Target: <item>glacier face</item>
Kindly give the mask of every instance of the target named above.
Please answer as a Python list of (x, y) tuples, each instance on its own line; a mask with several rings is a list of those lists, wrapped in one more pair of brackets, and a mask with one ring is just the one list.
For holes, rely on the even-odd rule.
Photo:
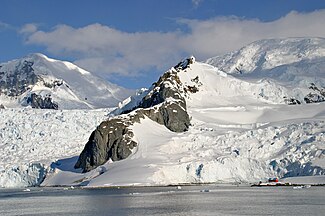
[(16, 165), (14, 166), (9, 168), (3, 169), (0, 171), (0, 185), (1, 187), (10, 188), (23, 187), (34, 186), (38, 186), (41, 184), (45, 177), (47, 172), (47, 168), (43, 164), (39, 163), (30, 163), (26, 164)]
[(64, 158), (76, 156), (82, 149), (87, 140), (90, 133), (99, 123), (107, 118), (107, 115), (112, 109), (86, 110), (43, 110), (27, 108), (9, 108), (7, 109), (0, 109), (0, 187), (18, 187), (39, 185), (43, 180), (49, 169), (51, 169), (51, 163)]

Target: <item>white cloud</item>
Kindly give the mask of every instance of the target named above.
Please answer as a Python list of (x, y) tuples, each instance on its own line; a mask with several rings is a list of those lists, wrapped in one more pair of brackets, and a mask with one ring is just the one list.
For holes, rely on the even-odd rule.
[(191, 30), (191, 34), (186, 35), (184, 40), (186, 44), (191, 44), (189, 51), (196, 51), (195, 53), (201, 58), (206, 58), (238, 49), (247, 44), (257, 40), (269, 38), (300, 37), (325, 37), (325, 30), (324, 26), (325, 16), (325, 10), (321, 10), (310, 13), (304, 13), (292, 12), (277, 20), (270, 22), (262, 22), (255, 19), (249, 20), (236, 17), (220, 17), (213, 19), (204, 21), (194, 20), (181, 20), (181, 22), (189, 26)]
[(55, 54), (65, 54), (74, 55), (80, 57), (76, 62), (81, 66), (98, 72), (107, 73), (115, 73), (125, 75), (136, 75), (139, 70), (145, 70), (154, 66), (160, 68), (181, 57), (180, 52), (181, 48), (177, 46), (180, 36), (179, 32), (162, 33), (158, 32), (150, 32), (128, 33), (112, 28), (98, 24), (93, 24), (85, 27), (76, 29), (66, 25), (62, 25), (56, 26), (51, 32), (38, 31), (32, 34), (28, 37), (26, 42), (30, 44), (40, 44), (46, 46), (49, 51)]
[(254, 19), (244, 19), (236, 17), (218, 17), (213, 19), (201, 21), (199, 20), (179, 20), (180, 25), (186, 25), (190, 31), (186, 32), (177, 31), (171, 32), (137, 32), (133, 33), (125, 32), (100, 24), (94, 24), (79, 28), (75, 28), (65, 25), (59, 25), (48, 32), (37, 30), (37, 26), (30, 25), (26, 25), (26, 32), (29, 32), (26, 41), (29, 44), (33, 44), (44, 45), (50, 53), (61, 55), (68, 55), (73, 56), (77, 59), (76, 63), (87, 69), (106, 76), (117, 74), (124, 76), (135, 76), (154, 67), (160, 69), (169, 67), (187, 55), (193, 54), (199, 59), (203, 59), (241, 48), (241, 47), (256, 40), (267, 38), (298, 37), (325, 37), (325, 30), (324, 26), (325, 16), (325, 10), (321, 10), (308, 13), (304, 13), (292, 12), (281, 18), (270, 22), (264, 22)]
[(35, 32), (39, 29), (38, 28), (37, 24), (31, 23), (27, 23), (29, 24), (25, 24), (19, 31), (20, 33), (25, 34), (30, 34)]

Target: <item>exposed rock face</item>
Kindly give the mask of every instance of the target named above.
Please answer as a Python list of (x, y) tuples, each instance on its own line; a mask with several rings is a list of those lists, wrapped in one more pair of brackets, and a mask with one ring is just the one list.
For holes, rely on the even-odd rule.
[(285, 103), (289, 105), (298, 105), (302, 103), (298, 100), (294, 98), (286, 98), (285, 96), (284, 101)]
[(0, 109), (5, 109), (5, 108), (1, 103), (0, 105)]
[(85, 173), (105, 163), (110, 159), (115, 161), (127, 158), (132, 153), (132, 149), (138, 145), (133, 139), (133, 133), (130, 127), (136, 122), (140, 122), (141, 119), (147, 117), (156, 122), (165, 126), (170, 130), (174, 132), (182, 132), (187, 131), (190, 125), (190, 118), (186, 110), (186, 102), (183, 96), (186, 92), (187, 86), (185, 86), (181, 83), (177, 73), (189, 67), (194, 62), (194, 58), (189, 58), (179, 64), (162, 75), (157, 82), (153, 84), (151, 90), (141, 101), (138, 106), (126, 111), (122, 112), (123, 115), (113, 117), (108, 120), (101, 123), (91, 135), (74, 168), (82, 168)]
[(311, 83), (309, 89), (313, 90), (315, 92), (312, 92), (305, 96), (304, 101), (307, 103), (315, 103), (324, 102), (325, 100), (325, 89), (323, 88), (318, 87), (313, 83)]
[[(18, 63), (13, 71), (9, 70), (5, 70), (4, 68), (0, 66), (0, 93), (4, 94), (10, 97), (15, 97), (21, 95), (31, 88), (29, 87), (39, 83), (37, 82), (42, 82), (46, 87), (51, 88), (62, 85), (64, 81), (60, 80), (56, 80), (51, 83), (45, 82), (41, 77), (36, 75), (33, 68), (34, 62), (25, 60)], [(26, 99), (27, 104), (32, 106), (32, 108), (47, 109), (58, 109), (58, 104), (52, 101), (52, 99), (50, 95), (43, 97), (32, 92)]]
[(47, 109), (58, 109), (58, 104), (56, 102), (52, 101), (52, 99), (50, 95), (46, 95), (44, 98), (41, 96), (34, 93), (32, 93), (27, 99), (27, 104), (28, 104), (32, 106), (32, 108)]
[(33, 85), (38, 82), (38, 77), (35, 75), (33, 67), (32, 67), (34, 63), (30, 61), (25, 60), (18, 65), (17, 66), (14, 71), (5, 71), (1, 70), (2, 68), (0, 67), (0, 92), (3, 93), (8, 96), (16, 96), (20, 95), (25, 92), (28, 88), (28, 86)]
[(80, 155), (78, 160), (76, 164), (75, 163), (75, 168), (82, 168), (84, 172), (90, 171), (94, 168), (107, 162), (110, 158), (115, 161), (127, 158), (132, 152), (130, 151), (138, 144), (132, 140), (133, 132), (127, 127), (131, 125), (131, 121), (128, 119), (114, 118), (109, 120), (102, 122), (91, 135), (84, 149)]
[[(183, 132), (187, 130), (190, 124), (190, 120), (188, 115), (186, 111), (186, 104), (185, 97), (181, 96), (183, 92), (182, 85), (177, 75), (177, 71), (171, 70), (164, 74), (154, 86), (153, 90), (149, 92), (149, 94), (143, 98), (141, 102), (137, 108), (142, 108), (146, 109), (144, 114), (154, 121), (164, 125), (170, 130), (176, 132)], [(152, 109), (147, 109), (155, 106), (160, 105)]]
[[(313, 92), (308, 93), (303, 99), (305, 103), (317, 103), (324, 102), (325, 100), (325, 88), (317, 87), (314, 83), (310, 83), (309, 89)], [(302, 103), (302, 102), (297, 99), (292, 97), (290, 98), (284, 97), (284, 102), (289, 105), (298, 105)]]
[(305, 96), (304, 101), (307, 103), (316, 103), (323, 102), (325, 101), (324, 97), (316, 93), (309, 93), (309, 94)]

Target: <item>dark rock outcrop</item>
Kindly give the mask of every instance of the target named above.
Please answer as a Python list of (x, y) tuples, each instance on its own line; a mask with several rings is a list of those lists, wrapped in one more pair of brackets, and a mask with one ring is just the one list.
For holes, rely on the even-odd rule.
[[(309, 89), (313, 91), (309, 93), (305, 96), (304, 95), (303, 101), (308, 104), (311, 103), (317, 103), (324, 102), (325, 100), (325, 88), (319, 87), (314, 84), (315, 83), (310, 83)], [(284, 102), (289, 105), (298, 105), (302, 103), (302, 102), (297, 99), (293, 97), (290, 98), (284, 97)]]
[(75, 163), (75, 168), (82, 168), (84, 173), (85, 172), (89, 171), (96, 167), (105, 163), (110, 159), (115, 161), (127, 158), (132, 152), (130, 151), (138, 144), (132, 140), (133, 132), (127, 127), (131, 125), (131, 121), (129, 119), (115, 118), (109, 120), (102, 122), (91, 135), (76, 164)]
[(45, 109), (58, 109), (58, 104), (52, 100), (52, 99), (50, 95), (46, 95), (44, 98), (40, 95), (34, 94), (36, 93), (32, 93), (26, 100), (26, 101), (29, 106), (30, 104), (32, 108)]
[(304, 101), (307, 103), (315, 103), (324, 102), (325, 100), (325, 98), (322, 96), (316, 93), (310, 93), (304, 97)]
[(38, 78), (34, 71), (33, 67), (32, 67), (34, 63), (30, 61), (25, 60), (25, 61), (20, 62), (13, 71), (3, 71), (1, 67), (0, 70), (0, 93), (2, 93), (8, 96), (15, 97), (13, 96), (18, 96), (22, 94), (27, 91), (30, 85), (34, 85), (38, 82)]
[(289, 105), (298, 105), (302, 103), (299, 101), (299, 100), (292, 97), (290, 98), (284, 97), (284, 102)]
[(141, 101), (137, 106), (129, 110), (121, 112), (122, 115), (112, 117), (106, 121), (102, 122), (91, 135), (76, 164), (75, 163), (75, 168), (81, 168), (85, 172), (89, 171), (105, 163), (110, 159), (115, 161), (127, 158), (132, 153), (132, 149), (138, 145), (133, 139), (133, 133), (130, 126), (142, 119), (147, 117), (156, 122), (165, 126), (170, 130), (174, 132), (182, 132), (187, 131), (190, 125), (190, 118), (186, 110), (186, 102), (184, 96), (188, 87), (183, 85), (178, 77), (177, 73), (190, 67), (190, 64), (194, 63), (194, 58), (189, 58), (179, 64), (162, 75), (156, 83), (154, 83), (150, 91)]
[(304, 101), (307, 103), (317, 103), (324, 102), (325, 100), (325, 89), (320, 87), (318, 87), (313, 83), (311, 83), (309, 89), (313, 90), (313, 92), (311, 92), (304, 97)]
[(0, 109), (5, 109), (4, 105), (0, 104)]
[[(149, 92), (149, 94), (143, 98), (140, 104), (135, 109), (141, 108), (146, 109), (144, 114), (154, 121), (164, 125), (170, 130), (174, 132), (183, 132), (187, 130), (190, 124), (189, 116), (186, 111), (186, 104), (185, 97), (181, 96), (183, 92), (182, 88), (181, 83), (178, 76), (176, 71), (170, 70), (163, 75), (154, 86), (153, 90)], [(152, 109), (147, 109), (155, 106), (160, 105)]]

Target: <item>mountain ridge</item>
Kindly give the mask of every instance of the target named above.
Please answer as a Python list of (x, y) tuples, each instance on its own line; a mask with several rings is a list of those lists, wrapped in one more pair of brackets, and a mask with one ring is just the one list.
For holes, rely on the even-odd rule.
[[(0, 63), (1, 98), (0, 102), (5, 106), (12, 107), (32, 105), (38, 108), (50, 108), (38, 106), (36, 102), (43, 102), (45, 98), (50, 98), (57, 104), (60, 109), (93, 108), (100, 108), (117, 106), (120, 101), (132, 94), (133, 90), (128, 90), (108, 82), (77, 66), (69, 62), (57, 60), (49, 58), (43, 54), (37, 53), (32, 53), (23, 58), (10, 61), (6, 63)], [(31, 104), (27, 102), (32, 101), (31, 94), (36, 94), (39, 100)]]
[[(258, 73), (262, 73), (264, 77), (268, 77), (267, 72), (271, 69), (287, 65), (291, 65), (303, 61), (308, 62), (309, 61), (324, 62), (325, 52), (325, 38), (287, 38), (283, 39), (265, 39), (253, 42), (245, 46), (240, 49), (223, 55), (210, 58), (204, 62), (216, 66), (227, 73), (236, 74), (244, 74), (255, 73), (255, 77)], [(323, 78), (324, 73), (321, 73), (322, 77)]]

